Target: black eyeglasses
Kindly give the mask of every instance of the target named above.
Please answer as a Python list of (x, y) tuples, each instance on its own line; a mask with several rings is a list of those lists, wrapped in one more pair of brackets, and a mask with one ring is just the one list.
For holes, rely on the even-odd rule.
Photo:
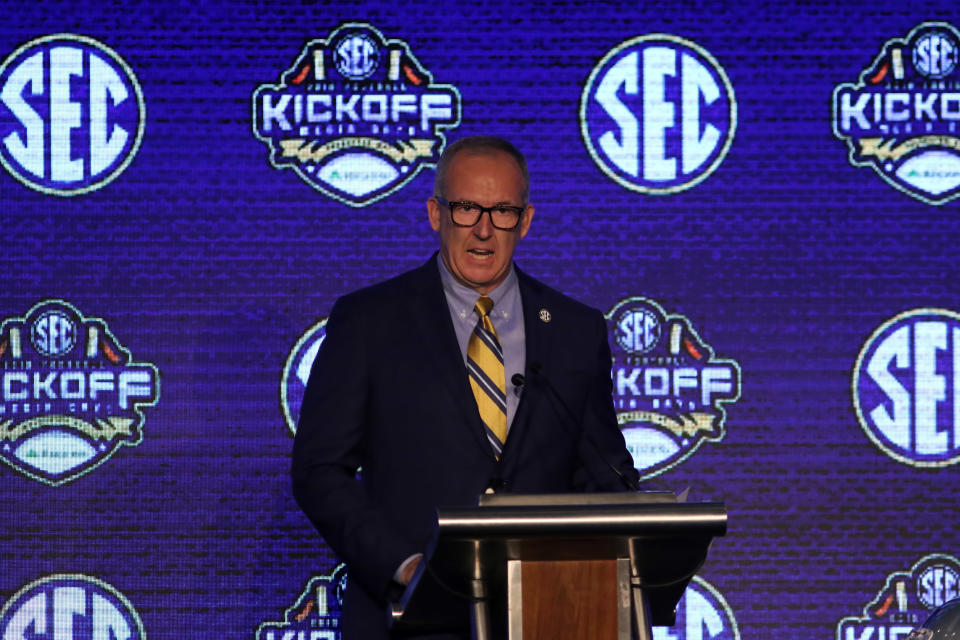
[(454, 224), (461, 227), (471, 227), (477, 225), (484, 213), (489, 213), (492, 225), (498, 229), (508, 231), (514, 230), (520, 223), (525, 207), (498, 204), (491, 207), (484, 207), (474, 202), (468, 201), (457, 201), (451, 202), (439, 196), (435, 196), (436, 200), (443, 205), (449, 207), (451, 214), (451, 219)]

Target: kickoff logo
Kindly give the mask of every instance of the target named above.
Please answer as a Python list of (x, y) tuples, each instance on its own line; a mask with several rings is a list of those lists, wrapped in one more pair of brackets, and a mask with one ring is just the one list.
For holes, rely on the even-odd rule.
[(461, 118), (461, 99), (456, 86), (436, 83), (402, 40), (384, 38), (380, 31), (366, 23), (344, 23), (326, 38), (309, 41), (291, 67), (281, 74), (280, 84), (263, 84), (253, 93), (253, 130), (256, 137), (269, 145), (271, 165), (278, 169), (292, 168), (307, 184), (330, 197), (351, 206), (362, 207), (383, 198), (404, 186), (425, 167), (434, 167), (446, 143), (443, 131), (458, 126)]
[(64, 33), (37, 38), (21, 46), (0, 64), (0, 162), (13, 177), (26, 186), (46, 194), (72, 196), (97, 190), (117, 178), (131, 163), (140, 146), (146, 122), (145, 103), (138, 80), (124, 60), (107, 46), (89, 37)]
[(960, 597), (960, 562), (954, 557), (943, 554), (931, 554), (921, 559), (908, 570), (891, 573), (875, 598), (865, 605), (860, 616), (842, 618), (836, 628), (836, 640), (875, 640), (907, 638), (913, 628), (923, 623), (932, 611), (953, 598)]
[(857, 84), (843, 83), (835, 88), (833, 96), (833, 132), (836, 137), (848, 143), (850, 164), (855, 167), (870, 167), (887, 183), (906, 194), (930, 205), (941, 205), (960, 195), (960, 68), (960, 33), (951, 24), (940, 22), (925, 22), (914, 28), (906, 37), (888, 40), (874, 60), (863, 69)]
[(711, 347), (704, 343), (685, 316), (667, 314), (655, 301), (640, 296), (622, 300), (606, 316), (614, 346), (612, 375), (614, 402), (619, 422), (636, 467), (644, 479), (658, 475), (688, 458), (706, 441), (717, 442), (725, 436), (725, 404), (735, 402), (740, 396), (740, 368), (736, 361), (716, 358)]
[(8, 600), (0, 612), (0, 637), (4, 640), (37, 640), (43, 639), (70, 640), (96, 640), (114, 638), (118, 640), (145, 640), (146, 636), (141, 619), (127, 598), (112, 586), (98, 579), (83, 575), (56, 574), (38, 580), (21, 589)]
[(341, 636), (340, 629), (341, 613), (346, 585), (346, 566), (341, 563), (328, 575), (315, 576), (310, 579), (292, 606), (285, 610), (282, 620), (261, 623), (256, 631), (255, 640), (339, 640)]
[(159, 397), (159, 375), (155, 365), (133, 361), (129, 352), (118, 341), (101, 318), (85, 318), (73, 305), (61, 300), (47, 300), (31, 308), (24, 317), (7, 318), (0, 325), (0, 460), (24, 475), (49, 485), (56, 486), (84, 475), (107, 460), (122, 446), (136, 446), (141, 442), (144, 419), (141, 408), (155, 405)]
[(732, 86), (723, 69), (708, 51), (688, 40), (668, 34), (649, 34), (625, 41), (608, 52), (592, 71), (581, 95), (579, 118), (583, 140), (593, 160), (605, 174), (623, 187), (640, 193), (658, 195), (678, 193), (699, 184), (719, 166), (732, 144), (737, 124), (737, 106)]
[(297, 425), (306, 387), (313, 364), (325, 336), (325, 326), (328, 319), (324, 318), (306, 331), (298, 340), (290, 352), (284, 365), (280, 387), (280, 402), (285, 421), (292, 435), (295, 435)]
[(853, 370), (852, 391), (855, 413), (863, 430), (879, 449), (895, 460), (914, 467), (943, 467), (960, 462), (960, 313), (941, 309), (916, 309), (899, 314), (877, 328), (862, 347)]

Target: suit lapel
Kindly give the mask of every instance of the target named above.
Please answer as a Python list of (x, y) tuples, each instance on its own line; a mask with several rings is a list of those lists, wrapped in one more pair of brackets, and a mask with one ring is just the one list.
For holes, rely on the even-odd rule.
[(550, 310), (545, 302), (541, 285), (537, 282), (515, 267), (520, 288), (524, 322), (526, 358), (525, 375), (530, 376), (532, 364), (543, 364), (545, 358), (549, 356), (550, 338), (548, 329), (549, 315), (541, 317), (541, 313), (549, 314)]
[(435, 253), (419, 271), (414, 290), (408, 301), (408, 313), (425, 348), (425, 360), (439, 372), (447, 391), (453, 396), (463, 418), (457, 421), (467, 429), (487, 454), (493, 457), (492, 449), (486, 439), (475, 400), (470, 389), (466, 371), (441, 281)]
[[(525, 274), (515, 265), (520, 291), (524, 322), (525, 358), (525, 376), (528, 385), (536, 375), (532, 373), (531, 366), (535, 364), (542, 365), (548, 356), (551, 342), (547, 324), (541, 318), (541, 310), (550, 311), (543, 298), (541, 285)], [(515, 450), (520, 446), (518, 442), (523, 438), (539, 401), (538, 394), (529, 392), (531, 387), (527, 386), (524, 390), (510, 429), (502, 457), (507, 458), (510, 450)]]

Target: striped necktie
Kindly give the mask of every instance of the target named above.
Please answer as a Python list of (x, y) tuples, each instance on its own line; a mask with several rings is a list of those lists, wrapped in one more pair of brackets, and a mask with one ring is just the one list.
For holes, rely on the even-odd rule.
[(467, 366), (470, 385), (475, 397), (488, 439), (498, 460), (507, 434), (506, 410), (505, 371), (501, 346), (489, 314), (494, 304), (490, 298), (481, 295), (474, 308), (479, 317), (467, 346)]

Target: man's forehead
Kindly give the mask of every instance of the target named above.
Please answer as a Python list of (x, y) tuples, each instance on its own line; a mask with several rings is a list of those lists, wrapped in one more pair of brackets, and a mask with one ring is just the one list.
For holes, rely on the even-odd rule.
[[(448, 186), (452, 186), (456, 182), (467, 180), (505, 169), (510, 170), (510, 177), (498, 176), (501, 182), (515, 180), (517, 189), (523, 191), (523, 176), (520, 166), (514, 157), (508, 153), (498, 149), (485, 149), (475, 150), (471, 149), (458, 152), (451, 161), (446, 180)], [(474, 159), (490, 159), (497, 166), (487, 167), (473, 163), (468, 169), (462, 166)]]
[(451, 160), (451, 166), (455, 165), (464, 160), (476, 158), (489, 158), (495, 161), (499, 164), (503, 163), (511, 165), (516, 168), (517, 172), (520, 173), (520, 166), (516, 159), (510, 154), (504, 150), (493, 148), (478, 148), (476, 149), (464, 149), (457, 152)]

